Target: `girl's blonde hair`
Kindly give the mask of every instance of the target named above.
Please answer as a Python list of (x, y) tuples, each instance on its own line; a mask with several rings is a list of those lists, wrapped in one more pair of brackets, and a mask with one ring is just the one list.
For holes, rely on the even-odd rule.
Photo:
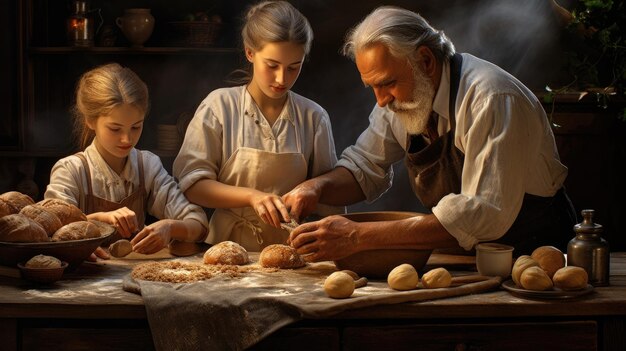
[(116, 63), (111, 63), (93, 69), (83, 74), (78, 81), (76, 89), (76, 103), (73, 108), (75, 133), (81, 150), (90, 144), (96, 134), (87, 125), (88, 120), (93, 126), (99, 117), (108, 115), (112, 109), (122, 104), (130, 104), (140, 109), (146, 115), (149, 110), (149, 96), (146, 84), (131, 70)]
[[(313, 37), (313, 31), (306, 17), (287, 1), (263, 1), (250, 7), (246, 14), (245, 21), (241, 33), (244, 49), (249, 48), (255, 51), (261, 50), (267, 43), (288, 42), (304, 45), (305, 56), (309, 54)], [(236, 71), (236, 73), (243, 73), (244, 77), (234, 80), (238, 83), (246, 83), (250, 81), (252, 76), (252, 66), (250, 63), (246, 69)]]

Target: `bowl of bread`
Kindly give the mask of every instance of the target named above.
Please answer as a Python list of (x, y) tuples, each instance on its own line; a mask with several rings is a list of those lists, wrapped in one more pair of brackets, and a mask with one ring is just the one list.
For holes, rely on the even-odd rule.
[(52, 256), (49, 256), (40, 254), (33, 257), (27, 261), (18, 263), (17, 265), (21, 273), (21, 277), (27, 280), (38, 283), (49, 284), (57, 281), (61, 279), (65, 270), (68, 266), (68, 263), (60, 260)]
[[(410, 264), (418, 271), (425, 266), (433, 250), (405, 249), (377, 249), (373, 250), (361, 251), (341, 259), (334, 261), (337, 269), (354, 271), (361, 276), (372, 278), (386, 278), (391, 270), (402, 264)], [(348, 219), (357, 222), (370, 222), (400, 220), (422, 215), (420, 213), (395, 211), (377, 211), (375, 212), (358, 212), (342, 215)]]
[(103, 242), (115, 232), (115, 228), (108, 224), (88, 219), (82, 211), (75, 206), (62, 200), (54, 199), (43, 200), (36, 203), (27, 195), (15, 191), (11, 191), (0, 195), (0, 264), (14, 266), (20, 262), (24, 262), (37, 255), (51, 256), (66, 262), (73, 267), (79, 265)]

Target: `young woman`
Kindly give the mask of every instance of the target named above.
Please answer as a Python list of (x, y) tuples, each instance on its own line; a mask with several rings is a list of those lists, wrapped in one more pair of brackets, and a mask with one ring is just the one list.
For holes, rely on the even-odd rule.
[(201, 103), (188, 127), (183, 144), (173, 166), (173, 172), (186, 196), (194, 203), (216, 209), (211, 219), (207, 241), (213, 244), (226, 240), (236, 241), (250, 251), (258, 251), (267, 245), (285, 242), (288, 232), (280, 228), (280, 223), (290, 221), (289, 210), (283, 203), (280, 197), (302, 181), (331, 170), (337, 161), (328, 113), (316, 103), (289, 90), (298, 78), (306, 56), (310, 49), (313, 33), (307, 19), (286, 1), (266, 1), (255, 5), (248, 11), (242, 33), (245, 55), (250, 64), (249, 74), (245, 85), (212, 91)]
[[(108, 64), (84, 73), (77, 84), (75, 112), (75, 124), (83, 152), (61, 159), (54, 165), (45, 197), (61, 199), (78, 206), (89, 218), (113, 224), (122, 238), (132, 238), (133, 250), (140, 253), (153, 253), (167, 246), (172, 239), (193, 242), (204, 241), (209, 223), (203, 209), (188, 202), (175, 181), (163, 167), (159, 157), (149, 152), (134, 149), (142, 133), (144, 120), (149, 108), (148, 90), (145, 84), (134, 72), (117, 64)], [(161, 220), (144, 227), (145, 212)], [(95, 253), (106, 259), (101, 250)]]

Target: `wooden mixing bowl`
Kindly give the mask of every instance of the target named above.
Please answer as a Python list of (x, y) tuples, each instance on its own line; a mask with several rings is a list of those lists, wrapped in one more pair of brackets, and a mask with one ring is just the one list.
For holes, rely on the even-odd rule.
[[(362, 276), (369, 278), (373, 278), (386, 279), (391, 270), (401, 264), (407, 263), (411, 265), (418, 271), (424, 267), (430, 257), (432, 250), (404, 249), (378, 249), (358, 252), (342, 259), (334, 261), (336, 267), (340, 270), (351, 270)], [(342, 215), (348, 219), (357, 222), (367, 222), (397, 220), (413, 217), (422, 214), (413, 212), (383, 211), (375, 212), (361, 212)]]

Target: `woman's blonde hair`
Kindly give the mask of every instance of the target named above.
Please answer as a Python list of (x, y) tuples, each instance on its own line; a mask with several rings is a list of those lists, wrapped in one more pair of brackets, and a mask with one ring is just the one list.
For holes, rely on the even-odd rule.
[(112, 109), (122, 104), (131, 104), (147, 114), (149, 110), (149, 96), (146, 84), (131, 70), (116, 63), (111, 63), (93, 69), (83, 74), (78, 81), (76, 89), (76, 103), (73, 108), (75, 133), (81, 150), (90, 144), (96, 134), (88, 127), (87, 122), (94, 124), (98, 118), (109, 114)]
[[(306, 17), (287, 1), (264, 1), (251, 6), (247, 11), (241, 33), (244, 49), (249, 48), (255, 51), (261, 50), (268, 43), (289, 42), (304, 45), (305, 56), (309, 54), (313, 37), (313, 31)], [(252, 76), (252, 66), (250, 63), (246, 69), (236, 71), (236, 73), (243, 73), (244, 77), (236, 79), (237, 83), (246, 83), (250, 81)]]

